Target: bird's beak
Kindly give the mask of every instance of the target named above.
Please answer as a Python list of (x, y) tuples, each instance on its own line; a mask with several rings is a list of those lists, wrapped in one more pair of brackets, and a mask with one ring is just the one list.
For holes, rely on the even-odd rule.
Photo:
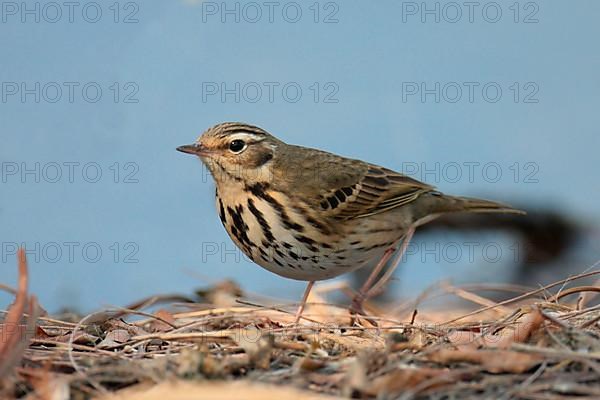
[(209, 153), (207, 149), (200, 144), (198, 143), (192, 143), (194, 144), (184, 145), (177, 147), (177, 150), (184, 153), (192, 154), (200, 156), (205, 156)]

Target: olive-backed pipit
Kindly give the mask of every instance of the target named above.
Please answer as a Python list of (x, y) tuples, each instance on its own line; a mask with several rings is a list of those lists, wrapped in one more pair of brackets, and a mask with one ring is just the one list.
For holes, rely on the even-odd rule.
[(285, 143), (259, 127), (237, 122), (226, 122), (208, 129), (193, 144), (181, 146), (176, 150), (196, 155), (206, 164), (216, 183), (216, 204), (220, 219), (232, 240), (250, 259), (270, 271), (285, 277), (309, 282), (296, 316), (298, 322), (310, 290), (315, 281), (329, 279), (359, 268), (372, 258), (380, 261), (353, 301), (353, 310), (361, 311), (362, 300), (381, 289), (394, 268), (389, 269), (379, 283), (374, 281), (402, 241), (402, 246), (395, 259), (399, 260), (417, 226), (445, 213), (454, 212), (495, 212), (522, 213), (510, 207), (491, 201), (445, 195), (429, 185), (388, 169), (362, 161), (343, 157), (323, 151)]

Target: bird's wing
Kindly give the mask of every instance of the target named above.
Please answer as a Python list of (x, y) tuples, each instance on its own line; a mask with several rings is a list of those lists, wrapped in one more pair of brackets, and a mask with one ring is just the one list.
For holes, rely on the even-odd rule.
[(415, 200), (423, 193), (433, 191), (433, 187), (402, 174), (376, 165), (368, 165), (367, 171), (351, 186), (337, 189), (327, 195), (319, 204), (324, 212), (333, 217), (347, 219), (360, 218), (384, 212), (409, 203)]
[(324, 214), (332, 217), (346, 219), (360, 218), (384, 212), (407, 204), (415, 200), (423, 193), (431, 191), (435, 188), (407, 176), (385, 168), (370, 164), (366, 164), (366, 170), (350, 185), (331, 189), (323, 194), (319, 205)]
[[(291, 152), (284, 155), (285, 165), (279, 165), (276, 169), (280, 175), (273, 181), (285, 184), (284, 191), (313, 208), (322, 216), (343, 219), (354, 219), (380, 213), (412, 202), (423, 193), (433, 191), (433, 187), (397, 172), (358, 160), (343, 157), (323, 151), (295, 146), (288, 146), (284, 149)], [(290, 159), (294, 164), (290, 167)]]

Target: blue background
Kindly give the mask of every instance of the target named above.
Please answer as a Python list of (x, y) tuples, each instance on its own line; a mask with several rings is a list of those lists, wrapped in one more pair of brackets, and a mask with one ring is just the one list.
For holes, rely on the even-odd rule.
[[(600, 217), (597, 156), (600, 119), (600, 54), (598, 50), (600, 3), (596, 1), (553, 1), (519, 2), (517, 22), (510, 2), (500, 2), (501, 18), (493, 23), (496, 7), (483, 14), (484, 1), (475, 9), (471, 23), (465, 6), (459, 19), (446, 1), (438, 3), (439, 23), (432, 14), (407, 13), (422, 2), (365, 1), (323, 2), (315, 4), (279, 2), (269, 22), (268, 8), (258, 1), (263, 16), (253, 23), (256, 11), (238, 3), (238, 15), (222, 13), (222, 2), (152, 1), (119, 4), (118, 23), (110, 2), (99, 2), (103, 14), (95, 24), (84, 20), (84, 1), (76, 9), (71, 23), (66, 6), (53, 24), (54, 11), (39, 3), (40, 17), (4, 10), (0, 27), (0, 75), (4, 96), (0, 105), (1, 136), (0, 155), (4, 175), (0, 185), (0, 240), (3, 244), (0, 281), (13, 286), (17, 278), (12, 243), (24, 243), (40, 250), (30, 254), (31, 289), (49, 311), (67, 305), (84, 311), (109, 304), (121, 305), (145, 295), (174, 292), (189, 293), (193, 288), (231, 276), (250, 291), (297, 300), (305, 284), (278, 278), (245, 260), (221, 251), (233, 248), (214, 211), (214, 186), (199, 162), (174, 150), (176, 146), (192, 142), (206, 127), (230, 119), (259, 125), (287, 141), (366, 160), (398, 170), (419, 166), (416, 176), (450, 193), (482, 196), (542, 209), (558, 208), (593, 227)], [(413, 257), (403, 267), (404, 294), (409, 294), (446, 276), (469, 281), (488, 279), (501, 280), (508, 261), (487, 264), (481, 260), (445, 264)], [(12, 83), (35, 89), (35, 82), (63, 86), (62, 98), (52, 104), (53, 92), (25, 95), (7, 95)], [(473, 179), (467, 179), (465, 161), (499, 166), (502, 176), (497, 182), (477, 168)], [(429, 89), (440, 83), (440, 102), (432, 96), (406, 95), (407, 85), (425, 83)], [(83, 245), (92, 243), (103, 251), (98, 262), (90, 262), (80, 253)], [(240, 83), (239, 102), (234, 95), (208, 94), (205, 89), (225, 84), (230, 90)], [(483, 97), (481, 88), (489, 82), (503, 90), (497, 103)], [(94, 103), (80, 91), (87, 82), (102, 89), (102, 96)], [(448, 179), (441, 168), (461, 164), (461, 179)], [(103, 177), (93, 184), (95, 168), (82, 177), (83, 164), (99, 167)], [(481, 236), (461, 238), (449, 233), (437, 242), (481, 240)], [(40, 182), (32, 175), (21, 176), (21, 167), (34, 168), (39, 162)], [(66, 253), (65, 242), (78, 242), (72, 263)], [(70, 183), (65, 162), (80, 162)], [(52, 162), (62, 166), (62, 177), (53, 184)], [(70, 103), (64, 81), (79, 84)], [(491, 234), (488, 240), (508, 245), (512, 238)], [(271, 103), (264, 82), (278, 82)], [(479, 83), (470, 102), (464, 82)], [(64, 253), (53, 263), (52, 243), (58, 243)], [(281, 93), (284, 85), (303, 89), (296, 102), (294, 91)], [(453, 103), (455, 84), (463, 87), (462, 97)], [(439, 172), (421, 176), (422, 166), (432, 170), (440, 162)], [(137, 263), (123, 262), (132, 250)], [(256, 101), (255, 85), (263, 87), (262, 96)], [(516, 81), (520, 91), (516, 102), (512, 86)], [(88, 6), (86, 18), (94, 19), (94, 10)], [(534, 87), (533, 103), (524, 102)], [(118, 255), (110, 248), (114, 242), (121, 249)], [(20, 169), (15, 175), (7, 174), (15, 165)], [(10, 302), (10, 296), (1, 295), (2, 304)], [(218, 255), (206, 254), (217, 245)], [(114, 85), (121, 88), (115, 102)], [(296, 23), (296, 8), (303, 12)]]

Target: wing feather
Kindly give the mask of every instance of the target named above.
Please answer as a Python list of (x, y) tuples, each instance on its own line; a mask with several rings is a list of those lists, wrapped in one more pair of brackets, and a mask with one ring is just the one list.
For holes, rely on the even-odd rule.
[[(410, 203), (417, 199), (421, 194), (434, 190), (434, 187), (421, 182), (407, 176), (385, 168), (369, 164), (364, 174), (358, 179), (354, 185), (334, 189), (322, 195), (326, 201), (321, 202), (322, 210), (326, 215), (337, 218), (346, 219), (360, 218), (384, 212)], [(343, 197), (338, 194), (343, 193)]]
[(273, 170), (277, 177), (270, 182), (278, 184), (274, 189), (287, 193), (308, 205), (321, 216), (342, 219), (351, 219), (360, 218), (384, 212), (413, 202), (423, 193), (433, 191), (434, 187), (397, 172), (358, 160), (343, 157), (319, 150), (290, 145), (280, 145), (279, 154), (274, 160), (277, 165)]

